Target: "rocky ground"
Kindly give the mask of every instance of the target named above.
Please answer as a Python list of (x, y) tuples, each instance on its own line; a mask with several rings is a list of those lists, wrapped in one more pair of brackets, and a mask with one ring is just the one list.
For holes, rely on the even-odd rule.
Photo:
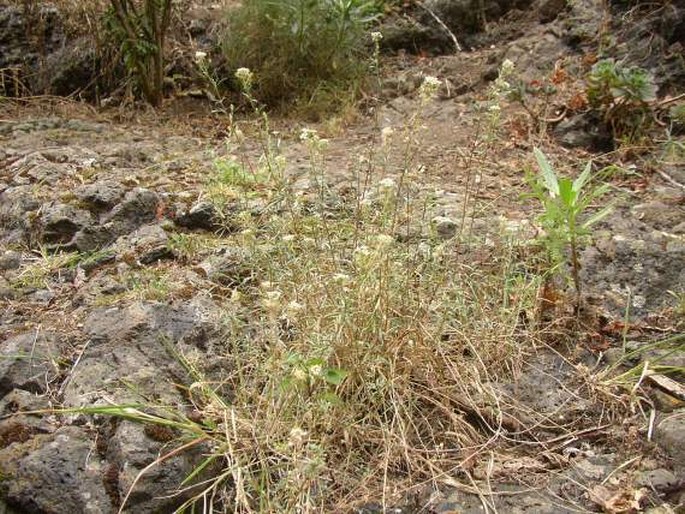
[[(23, 105), (11, 103), (0, 117), (0, 215), (3, 250), (0, 256), (0, 413), (0, 513), (116, 512), (139, 473), (165, 449), (170, 436), (140, 424), (55, 410), (140, 401), (184, 405), (183, 391), (175, 386), (188, 378), (173, 351), (193, 354), (217, 371), (231, 359), (223, 351), (221, 323), (231, 286), (251, 267), (238, 250), (221, 240), (231, 227), (231, 219), (218, 219), (207, 189), (216, 158), (235, 152), (256, 162), (261, 148), (249, 141), (234, 147), (225, 146), (226, 120), (187, 100), (172, 101), (164, 112), (133, 115), (123, 122), (119, 115), (62, 103)], [(473, 464), (471, 484), (449, 479), (430, 488), (417, 488), (395, 512), (465, 513), (680, 512), (685, 508), (685, 419), (682, 397), (646, 382), (631, 395), (602, 383), (597, 374), (624, 352), (682, 332), (685, 285), (685, 170), (682, 160), (662, 158), (661, 148), (596, 152), (597, 135), (569, 114), (539, 138), (518, 106), (506, 106), (497, 141), (484, 156), (468, 157), (482, 114), (476, 109), (504, 57), (513, 60), (524, 76), (533, 77), (562, 57), (578, 67), (583, 53), (573, 54), (574, 18), (589, 18), (588, 6), (581, 3), (549, 26), (529, 17), (513, 18), (491, 28), (492, 48), (433, 58), (404, 55), (388, 58), (382, 92), (368, 112), (344, 127), (325, 122), (315, 127), (331, 141), (324, 157), (334, 201), (342, 203), (357, 179), (358, 156), (380, 144), (383, 127), (400, 128), (418, 111), (420, 148), (412, 158), (427, 187), (435, 191), (444, 239), (453, 238), (460, 216), (467, 211), (473, 233), (484, 245), (507, 229), (523, 239), (535, 237), (534, 203), (520, 198), (527, 188), (522, 169), (532, 163), (532, 144), (540, 145), (562, 169), (577, 170), (588, 157), (622, 166), (611, 178), (614, 212), (600, 224), (582, 255), (582, 271), (591, 329), (566, 345), (534, 351), (514, 382), (500, 384), (501, 392), (533, 412), (567, 427), (560, 435), (538, 438), (535, 445), (512, 444)], [(146, 471), (128, 499), (125, 512), (171, 512), (178, 499), (168, 496), (197, 464), (200, 455), (185, 451)], [(275, 120), (288, 177), (306, 193), (307, 149), (296, 137), (303, 124), (287, 118)], [(417, 88), (426, 73), (444, 81), (438, 96), (421, 109)], [(387, 169), (399, 172), (403, 164), (401, 140), (391, 141)], [(369, 501), (356, 507), (358, 512), (381, 512), (380, 504)], [(661, 362), (683, 367), (685, 355), (674, 353)], [(545, 21), (555, 20), (553, 1), (541, 13)], [(656, 351), (630, 363), (654, 358)]]

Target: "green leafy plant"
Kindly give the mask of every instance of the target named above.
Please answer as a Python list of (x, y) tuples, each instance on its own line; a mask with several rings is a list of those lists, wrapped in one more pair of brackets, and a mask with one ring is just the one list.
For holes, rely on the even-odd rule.
[(595, 187), (589, 187), (592, 171), (592, 163), (588, 162), (583, 171), (575, 180), (559, 176), (552, 167), (543, 152), (535, 147), (534, 152), (539, 169), (538, 176), (530, 176), (528, 181), (533, 191), (532, 196), (540, 200), (544, 210), (539, 219), (545, 231), (544, 241), (547, 248), (553, 271), (567, 261), (566, 252), (570, 252), (570, 267), (576, 293), (577, 305), (580, 305), (581, 293), (579, 249), (588, 236), (590, 227), (602, 219), (611, 212), (612, 206), (606, 206), (586, 219), (583, 215), (588, 207), (596, 200), (608, 192), (609, 187), (606, 183)]
[(254, 96), (270, 107), (295, 101), (310, 111), (325, 110), (349, 93), (353, 93), (367, 66), (363, 57), (364, 31), (380, 12), (377, 2), (366, 0), (285, 0), (277, 2), (269, 0), (246, 0), (231, 16), (224, 47), (224, 51), (229, 63), (236, 68), (246, 67), (254, 71), (259, 80), (254, 84)]
[(129, 71), (135, 75), (144, 97), (152, 105), (159, 106), (162, 100), (164, 75), (164, 46), (173, 8), (173, 0), (142, 0), (138, 2), (134, 0), (110, 0), (111, 5), (110, 10), (105, 19), (106, 25), (113, 37), (120, 43), (125, 65)]
[(622, 138), (632, 141), (642, 136), (652, 123), (653, 116), (651, 103), (656, 97), (657, 88), (651, 75), (645, 70), (639, 67), (625, 67), (611, 59), (605, 59), (596, 63), (586, 78), (588, 99), (590, 106), (601, 111), (604, 120), (611, 129), (615, 138)]

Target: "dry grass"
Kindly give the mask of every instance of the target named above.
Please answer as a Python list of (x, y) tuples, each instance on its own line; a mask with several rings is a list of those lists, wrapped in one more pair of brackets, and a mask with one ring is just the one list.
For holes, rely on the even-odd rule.
[[(226, 352), (231, 365), (223, 377), (203, 376), (203, 363), (190, 356), (177, 355), (189, 373), (188, 395), (200, 419), (190, 420), (180, 413), (155, 416), (145, 409), (109, 408), (107, 413), (147, 423), (171, 424), (186, 434), (184, 444), (205, 444), (211, 449), (205, 462), (187, 479), (186, 487), (214, 470), (205, 481), (191, 487), (195, 501), (238, 512), (342, 512), (366, 497), (380, 499), (386, 507), (399, 500), (411, 485), (449, 480), (467, 470), (475, 456), (489, 448), (514, 421), (504, 416), (496, 383), (512, 378), (537, 343), (537, 327), (522, 322), (522, 315), (533, 318), (542, 277), (527, 272), (519, 257), (527, 253), (513, 237), (503, 235), (483, 251), (482, 242), (440, 237), (433, 225), (432, 191), (423, 187), (424, 177), (415, 164), (417, 116), (401, 135), (407, 142), (405, 165), (399, 170), (384, 169), (387, 158), (368, 156), (354, 186), (344, 199), (326, 185), (323, 154), (327, 143), (312, 132), (302, 134), (310, 153), (309, 186), (298, 190), (282, 173), (282, 161), (267, 140), (260, 163), (217, 162), (217, 172), (207, 180), (207, 197), (226, 214), (233, 235), (226, 235), (225, 245), (242, 249), (253, 279), (235, 286), (225, 314)], [(187, 261), (199, 249), (182, 239)], [(218, 391), (231, 391), (228, 399)]]

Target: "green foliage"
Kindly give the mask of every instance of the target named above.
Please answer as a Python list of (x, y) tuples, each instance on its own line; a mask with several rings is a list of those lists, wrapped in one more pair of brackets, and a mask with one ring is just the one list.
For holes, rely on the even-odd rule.
[(592, 162), (588, 163), (583, 171), (575, 180), (558, 176), (543, 153), (537, 147), (534, 151), (540, 173), (536, 176), (530, 176), (528, 180), (533, 192), (532, 196), (540, 200), (544, 210), (539, 219), (545, 231), (545, 245), (548, 250), (552, 268), (556, 269), (567, 260), (565, 255), (567, 248), (571, 254), (570, 262), (573, 279), (579, 301), (581, 286), (579, 277), (580, 265), (578, 257), (579, 247), (588, 236), (590, 227), (602, 219), (611, 212), (611, 206), (606, 206), (592, 216), (582, 219), (585, 211), (593, 202), (608, 192), (609, 187), (606, 183), (595, 187), (588, 187), (592, 172)]
[(605, 121), (611, 128), (615, 138), (633, 141), (642, 136), (652, 123), (652, 108), (650, 104), (656, 97), (657, 89), (652, 76), (644, 69), (637, 67), (625, 67), (611, 59), (605, 59), (596, 63), (587, 77), (587, 95), (591, 106), (601, 111)]
[(231, 16), (224, 49), (228, 61), (233, 68), (245, 67), (254, 71), (257, 78), (254, 90), (254, 97), (270, 106), (297, 101), (306, 111), (319, 112), (334, 106), (354, 92), (365, 70), (363, 55), (364, 32), (379, 13), (381, 7), (377, 1), (363, 0), (284, 0), (277, 2), (270, 0), (246, 0)]
[(157, 106), (161, 103), (164, 74), (164, 48), (166, 35), (170, 22), (173, 6), (173, 0), (110, 0), (111, 6), (105, 17), (105, 25), (110, 35), (120, 46), (126, 68), (135, 76), (145, 98), (152, 105)]

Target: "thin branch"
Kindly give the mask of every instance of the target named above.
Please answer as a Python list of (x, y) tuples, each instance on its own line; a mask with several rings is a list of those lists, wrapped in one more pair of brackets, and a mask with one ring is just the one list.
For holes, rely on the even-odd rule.
[(426, 7), (423, 3), (419, 3), (418, 5), (429, 13), (431, 16), (438, 24), (451, 38), (457, 50), (461, 53), (462, 49), (455, 35), (447, 26), (430, 8)]

